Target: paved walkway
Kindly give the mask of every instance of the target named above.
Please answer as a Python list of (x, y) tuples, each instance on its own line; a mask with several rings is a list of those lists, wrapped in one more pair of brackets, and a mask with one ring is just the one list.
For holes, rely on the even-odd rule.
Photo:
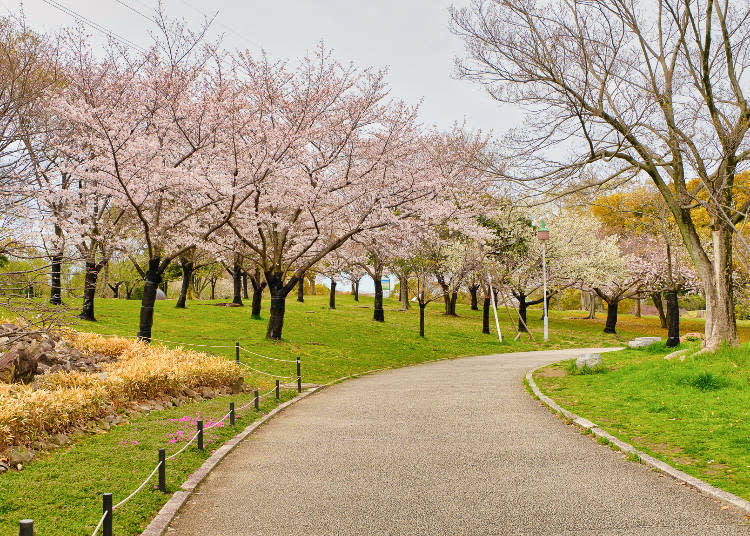
[(238, 535), (525, 535), (725, 535), (750, 534), (742, 516), (721, 510), (717, 503), (639, 464), (625, 462), (621, 455), (572, 430), (524, 392), (522, 377), (529, 368), (577, 354), (569, 352), (538, 352), (489, 356), (437, 362), (380, 373), (339, 384), (294, 405), (243, 442), (205, 480), (169, 528), (169, 535), (223, 536)]

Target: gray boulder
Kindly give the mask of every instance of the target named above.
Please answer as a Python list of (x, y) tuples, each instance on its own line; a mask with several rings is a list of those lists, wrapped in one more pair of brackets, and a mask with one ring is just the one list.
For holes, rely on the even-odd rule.
[(596, 366), (601, 365), (602, 361), (601, 355), (597, 353), (589, 353), (579, 356), (576, 360), (576, 365), (577, 369), (581, 369), (585, 367), (592, 368)]
[(653, 344), (661, 342), (661, 337), (638, 337), (632, 341), (627, 342), (630, 348), (642, 348), (647, 347)]

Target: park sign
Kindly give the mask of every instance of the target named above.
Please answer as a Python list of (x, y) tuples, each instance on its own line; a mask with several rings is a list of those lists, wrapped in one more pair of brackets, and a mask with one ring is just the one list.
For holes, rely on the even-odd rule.
[(382, 290), (386, 291), (390, 291), (390, 279), (386, 278), (382, 279), (381, 278), (381, 282)]

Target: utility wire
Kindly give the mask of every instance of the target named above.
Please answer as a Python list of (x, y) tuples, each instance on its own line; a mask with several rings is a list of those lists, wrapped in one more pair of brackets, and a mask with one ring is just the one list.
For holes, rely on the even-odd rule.
[(66, 6), (55, 0), (42, 0), (43, 2), (56, 9), (70, 16), (79, 22), (92, 28), (102, 33), (126, 46), (131, 47), (142, 52), (146, 50), (126, 38), (116, 33), (104, 26), (86, 17), (73, 9)]
[[(244, 35), (225, 24), (218, 20), (217, 19), (217, 24), (244, 41), (249, 44), (262, 50), (262, 46), (258, 43), (248, 38)], [(192, 5), (185, 0), (178, 0), (184, 5), (207, 18), (209, 18), (207, 14), (198, 8)], [(214, 18), (217, 16), (215, 14)]]

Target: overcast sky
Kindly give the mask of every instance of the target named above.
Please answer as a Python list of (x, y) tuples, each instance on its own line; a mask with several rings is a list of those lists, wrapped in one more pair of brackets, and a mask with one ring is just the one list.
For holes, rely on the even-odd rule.
[[(309, 53), (322, 38), (340, 62), (353, 62), (360, 67), (388, 68), (392, 96), (414, 104), (422, 100), (421, 121), (447, 130), (455, 122), (466, 122), (467, 127), (501, 134), (519, 120), (517, 112), (495, 102), (479, 87), (467, 81), (457, 80), (454, 75), (454, 58), (463, 54), (463, 42), (449, 31), (448, 0), (163, 0), (168, 16), (184, 18), (197, 28), (205, 16), (212, 17), (218, 14), (211, 27), (211, 37), (222, 35), (225, 48), (247, 48), (258, 53), (262, 48), (274, 58), (293, 59)], [(157, 28), (145, 16), (152, 16), (157, 0), (47, 0), (53, 4), (68, 8), (139, 46), (147, 47), (151, 41), (148, 34)], [(25, 0), (22, 5), (27, 21), (35, 30), (50, 31), (77, 23), (73, 17), (41, 0)], [(18, 12), (20, 3), (14, 0), (0, 0), (0, 9)], [(372, 281), (365, 281), (361, 289), (372, 293)], [(104, 42), (100, 33), (89, 28), (94, 38)], [(455, 0), (458, 7), (467, 0)]]
[[(518, 118), (512, 110), (503, 109), (480, 88), (467, 81), (456, 80), (454, 76), (454, 58), (463, 53), (463, 42), (449, 31), (448, 0), (164, 0), (163, 5), (170, 16), (183, 18), (198, 27), (204, 14), (210, 17), (219, 11), (211, 30), (213, 35), (224, 34), (223, 44), (229, 48), (247, 48), (259, 52), (262, 46), (270, 55), (279, 58), (297, 58), (311, 51), (322, 38), (341, 62), (353, 62), (359, 66), (387, 67), (393, 96), (414, 104), (422, 100), (421, 119), (426, 124), (448, 129), (454, 121), (466, 121), (467, 127), (503, 133)], [(52, 3), (69, 8), (138, 45), (145, 47), (150, 43), (149, 33), (156, 26), (135, 11), (151, 16), (157, 0), (48, 0)], [(23, 7), (29, 24), (37, 30), (53, 30), (62, 26), (75, 24), (74, 18), (40, 0), (24, 0)], [(20, 3), (16, 0), (0, 0), (5, 10), (17, 11)], [(455, 0), (458, 6), (467, 0)]]

